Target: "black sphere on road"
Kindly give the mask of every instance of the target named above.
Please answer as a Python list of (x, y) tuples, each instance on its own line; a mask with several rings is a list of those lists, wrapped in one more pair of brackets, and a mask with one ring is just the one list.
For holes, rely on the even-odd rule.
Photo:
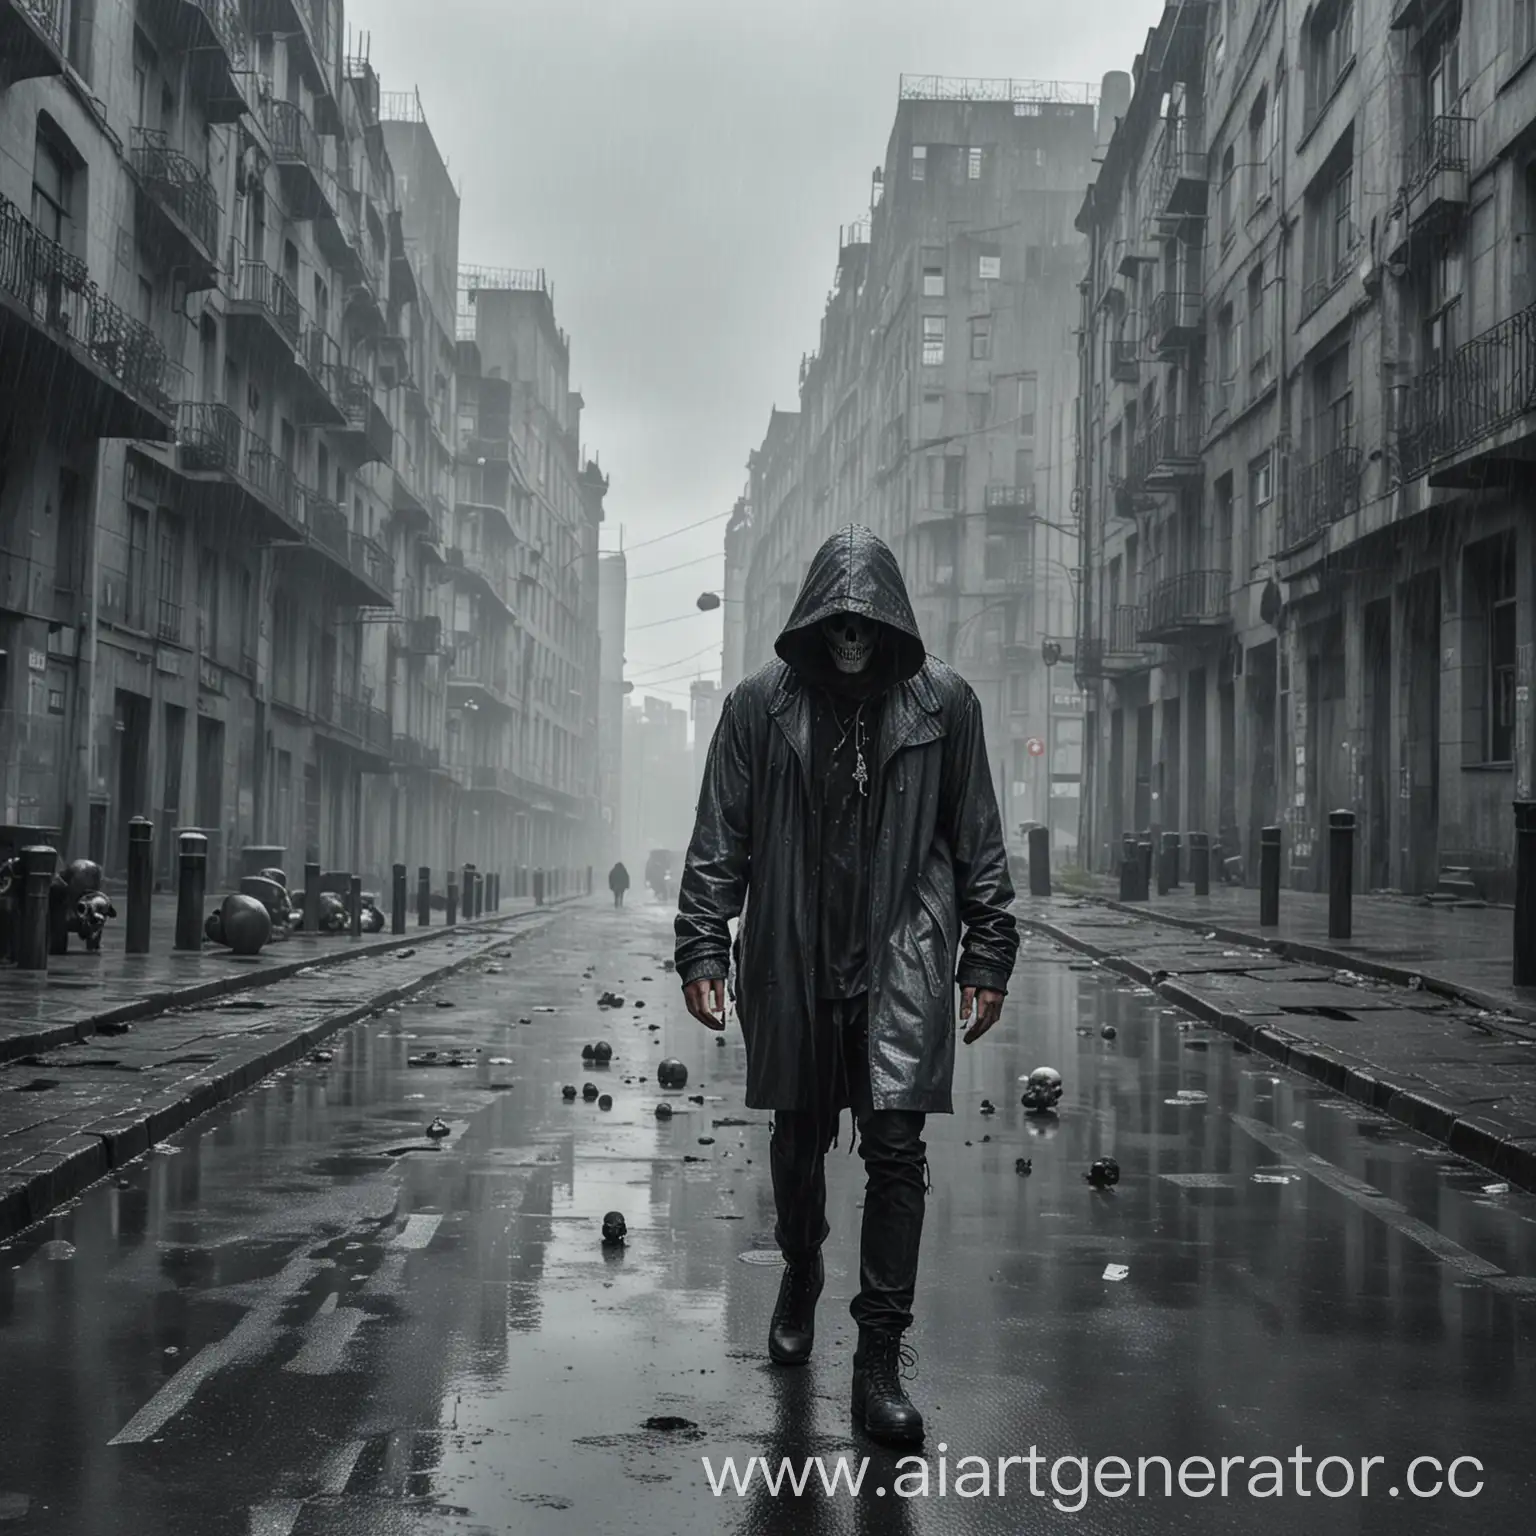
[(661, 1062), (657, 1070), (657, 1081), (663, 1088), (680, 1089), (686, 1086), (688, 1079), (688, 1068), (677, 1058), (667, 1058)]

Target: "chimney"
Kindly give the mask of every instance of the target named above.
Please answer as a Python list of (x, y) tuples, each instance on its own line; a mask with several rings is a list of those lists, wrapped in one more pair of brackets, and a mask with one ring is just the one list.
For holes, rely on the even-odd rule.
[(1096, 153), (1102, 156), (1108, 147), (1118, 120), (1126, 114), (1132, 98), (1133, 85), (1131, 73), (1113, 70), (1102, 77)]

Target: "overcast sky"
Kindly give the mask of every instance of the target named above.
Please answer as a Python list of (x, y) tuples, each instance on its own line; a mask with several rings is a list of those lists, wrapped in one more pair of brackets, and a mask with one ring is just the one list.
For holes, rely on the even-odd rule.
[[(554, 283), (557, 318), (572, 337), (572, 382), (586, 398), (583, 437), (612, 478), (602, 546), (630, 545), (729, 509), (746, 481), (745, 463), (775, 404), (794, 408), (800, 355), (813, 348), (837, 253), (838, 228), (867, 211), (870, 171), (883, 161), (902, 72), (1098, 82), (1107, 70), (1128, 68), (1163, 6), (1160, 0), (702, 0), (346, 0), (351, 52), (365, 32), (385, 91), (418, 87), (433, 133), (462, 191), (461, 259), (468, 264), (544, 267)], [(692, 611), (696, 595), (720, 583), (723, 521), (632, 554), (626, 670), (637, 686), (685, 701), (689, 667), (717, 677), (720, 613), (655, 624)], [(643, 576), (708, 552), (712, 560), (648, 580)]]

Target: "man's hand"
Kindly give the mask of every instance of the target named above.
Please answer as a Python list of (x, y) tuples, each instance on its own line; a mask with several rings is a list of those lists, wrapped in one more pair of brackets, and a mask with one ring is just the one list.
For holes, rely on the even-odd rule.
[(1004, 994), (992, 989), (967, 986), (962, 989), (960, 1016), (962, 1022), (971, 1018), (974, 1010), (976, 1020), (963, 1036), (964, 1043), (971, 1044), (984, 1035), (997, 1021), (1000, 1016), (1004, 1000)]
[(699, 978), (685, 985), (683, 989), (685, 1002), (690, 1014), (705, 1027), (718, 1031), (725, 1029), (725, 1012), (726, 1002), (724, 978)]

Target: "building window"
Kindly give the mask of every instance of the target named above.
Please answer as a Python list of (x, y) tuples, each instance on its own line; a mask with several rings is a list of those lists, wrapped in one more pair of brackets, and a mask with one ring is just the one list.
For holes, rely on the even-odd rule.
[(1230, 245), (1235, 236), (1236, 164), (1235, 146), (1229, 145), (1222, 158), (1222, 178), (1220, 186), (1220, 230), (1223, 249)]
[(1313, 423), (1314, 449), (1318, 458), (1351, 446), (1353, 438), (1353, 399), (1349, 349), (1347, 345), (1339, 348), (1317, 365), (1313, 375)]
[(1000, 280), (1001, 261), (1000, 256), (992, 255), (981, 255), (978, 261), (978, 276), (981, 281)]
[(944, 363), (946, 319), (942, 316), (924, 316), (922, 322), (922, 361), (925, 366), (936, 366)]
[(1308, 314), (1324, 301), (1346, 277), (1358, 245), (1353, 217), (1354, 207), (1353, 146), (1350, 138), (1341, 148), (1341, 152), (1316, 180), (1307, 198), (1309, 227), (1307, 258), (1308, 281), (1303, 295), (1302, 314)]
[(1257, 264), (1249, 275), (1247, 301), (1248, 310), (1247, 331), (1249, 386), (1250, 399), (1256, 399), (1268, 386), (1271, 380), (1272, 360), (1267, 322), (1267, 300), (1263, 262)]
[(1307, 33), (1307, 97), (1306, 126), (1311, 127), (1331, 99), (1346, 69), (1354, 59), (1354, 0), (1325, 0), (1315, 10)]
[(970, 355), (972, 360), (990, 360), (992, 351), (992, 325), (990, 316), (980, 316), (970, 319)]
[(926, 178), (927, 156), (927, 145), (914, 145), (912, 149), (911, 172), (911, 179), (915, 181), (922, 181)]
[(1417, 275), (1421, 287), (1424, 319), (1422, 330), (1422, 368), (1426, 371), (1447, 363), (1457, 348), (1457, 320), (1462, 292), (1461, 257), (1459, 250), (1446, 248), (1425, 262)]
[(945, 277), (943, 268), (939, 266), (925, 266), (923, 270), (923, 296), (927, 298), (942, 298), (945, 294)]
[(1272, 451), (1267, 450), (1249, 463), (1248, 471), (1248, 490), (1251, 513), (1256, 517), (1272, 501), (1273, 493), (1272, 471), (1273, 465)]
[(967, 154), (967, 174), (969, 180), (979, 180), (982, 174), (983, 154), (981, 147), (969, 147)]
[(1511, 33), (1511, 53), (1514, 62), (1522, 62), (1531, 52), (1536, 51), (1536, 0), (1511, 0), (1512, 6)]
[(1229, 302), (1220, 307), (1217, 317), (1217, 340), (1218, 370), (1216, 408), (1218, 413), (1230, 409), (1234, 402), (1236, 375), (1235, 312), (1233, 304)]
[(1018, 431), (1021, 436), (1031, 438), (1035, 437), (1038, 400), (1038, 380), (1033, 374), (1019, 378), (1018, 385)]
[(158, 514), (157, 537), (157, 607), (156, 636), (163, 641), (180, 645), (183, 635), (182, 573), (183, 569), (183, 532), (181, 523), (174, 515), (162, 509)]
[(68, 61), (89, 84), (92, 76), (92, 57), (96, 15), (96, 0), (71, 0), (66, 53)]
[(1251, 186), (1249, 202), (1251, 211), (1258, 211), (1271, 198), (1274, 167), (1270, 152), (1270, 131), (1267, 91), (1261, 91), (1250, 114), (1248, 132), (1248, 154), (1250, 165)]
[(72, 214), (74, 206), (74, 165), (44, 120), (39, 118), (35, 142), (31, 216), (34, 226), (46, 237), (68, 250), (75, 250)]
[(1443, 116), (1455, 114), (1459, 108), (1462, 91), (1460, 44), (1460, 13), (1438, 23), (1435, 31), (1422, 45), (1424, 77), (1424, 109), (1426, 126)]
[(133, 628), (144, 630), (148, 580), (149, 536), (149, 517), (146, 509), (130, 505), (128, 509), (129, 524), (128, 567), (126, 574), (125, 613), (126, 622)]

